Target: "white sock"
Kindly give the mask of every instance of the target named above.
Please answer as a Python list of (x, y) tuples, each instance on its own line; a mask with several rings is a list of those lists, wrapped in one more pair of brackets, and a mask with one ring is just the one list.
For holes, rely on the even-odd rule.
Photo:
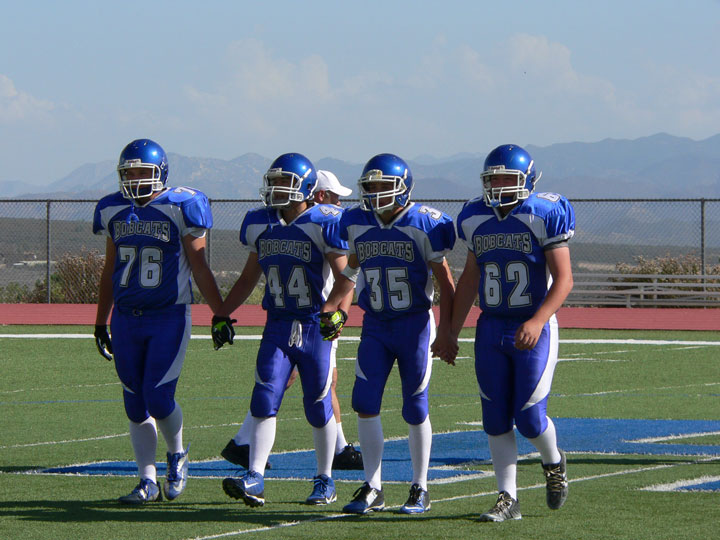
[(358, 434), (363, 457), (365, 480), (371, 487), (380, 490), (381, 488), (381, 467), (384, 444), (384, 440), (381, 419), (379, 415), (373, 417), (367, 418), (358, 417)]
[(129, 422), (129, 431), (139, 475), (140, 479), (148, 479), (157, 483), (155, 462), (157, 442), (157, 430), (154, 417), (150, 417), (141, 423)]
[(331, 478), (332, 474), (333, 450), (337, 436), (336, 435), (336, 422), (334, 416), (331, 416), (330, 420), (321, 428), (312, 427), (317, 463), (317, 475), (325, 475)]
[(413, 471), (413, 484), (419, 484), (423, 490), (427, 490), (427, 478), (429, 463), (432, 441), (432, 431), (429, 414), (422, 423), (417, 425), (409, 425), (409, 445)]
[(276, 417), (269, 417), (263, 418), (253, 417), (254, 428), (251, 434), (250, 440), (249, 457), (249, 469), (257, 472), (264, 476), (266, 464), (273, 446), (276, 430)]
[(335, 455), (340, 454), (348, 444), (343, 431), (342, 426), (342, 422), (336, 422), (337, 430), (337, 435), (335, 445)]
[(254, 426), (253, 419), (251, 412), (250, 413), (249, 409), (239, 429), (233, 438), (234, 442), (238, 445), (249, 445), (250, 441), (250, 437)]
[(548, 416), (547, 420), (548, 424), (546, 430), (536, 438), (528, 439), (533, 445), (540, 452), (543, 464), (555, 464), (561, 462), (561, 456), (558, 450), (556, 431), (554, 424)]
[(174, 411), (164, 419), (156, 419), (157, 426), (160, 430), (164, 438), (167, 445), (167, 451), (172, 454), (184, 451), (183, 444), (183, 416), (182, 409), (176, 401)]
[(517, 445), (514, 431), (512, 430), (504, 434), (497, 436), (488, 436), (488, 440), (491, 453), (492, 461), (498, 487), (498, 491), (505, 491), (509, 493), (512, 498), (517, 500), (516, 476), (517, 468)]

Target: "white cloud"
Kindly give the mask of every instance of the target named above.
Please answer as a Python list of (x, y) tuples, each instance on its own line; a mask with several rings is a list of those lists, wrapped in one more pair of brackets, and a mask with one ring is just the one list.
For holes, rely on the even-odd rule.
[(283, 102), (311, 104), (325, 101), (330, 98), (328, 78), (328, 67), (322, 58), (317, 55), (310, 55), (295, 63), (282, 58), (273, 57), (272, 51), (257, 39), (245, 39), (232, 44), (229, 49), (229, 66), (232, 76), (226, 90), (247, 100), (254, 103)]
[(42, 117), (55, 108), (54, 104), (49, 101), (36, 98), (27, 93), (17, 90), (13, 81), (4, 74), (0, 74), (0, 122), (6, 122), (38, 118)]

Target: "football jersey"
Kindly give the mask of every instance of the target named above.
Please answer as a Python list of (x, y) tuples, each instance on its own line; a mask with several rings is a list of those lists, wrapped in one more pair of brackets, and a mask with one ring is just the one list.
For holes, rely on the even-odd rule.
[(389, 224), (384, 224), (374, 212), (364, 210), (358, 206), (345, 211), (341, 220), (341, 237), (348, 241), (350, 253), (356, 255), (362, 271), (362, 279), (357, 282), (358, 305), (369, 315), (386, 320), (417, 312), (427, 311), (431, 308), (434, 291), (429, 262), (441, 262), (446, 254), (452, 249), (456, 238), (451, 218), (442, 212), (426, 206), (411, 203)]
[(457, 221), (458, 234), (475, 256), (481, 272), (479, 287), (479, 303), (483, 312), (500, 317), (531, 317), (537, 310), (547, 295), (551, 282), (551, 277), (546, 262), (545, 249), (552, 244), (569, 240), (574, 234), (575, 220), (573, 208), (567, 199), (555, 193), (534, 193), (518, 205), (503, 219), (499, 219), (492, 208), (487, 206), (482, 198), (469, 201), (461, 211)]
[(266, 279), (265, 292), (262, 305), (270, 317), (287, 320), (294, 319), (302, 321), (317, 320), (320, 311), (331, 289), (333, 280), (332, 271), (325, 254), (332, 252), (342, 254), (347, 253), (347, 243), (339, 237), (339, 223), (342, 210), (334, 205), (313, 205), (288, 224), (284, 222), (279, 210), (270, 208), (258, 208), (247, 213), (241, 226), (240, 241), (256, 253)]
[(115, 306), (134, 309), (160, 309), (171, 305), (192, 303), (191, 271), (181, 239), (188, 234), (201, 238), (212, 225), (212, 216), (207, 197), (202, 192), (184, 187), (166, 189), (143, 207), (134, 205), (119, 192), (104, 197), (97, 203), (94, 214), (93, 229), (94, 234), (109, 236), (115, 244), (116, 256), (112, 279)]

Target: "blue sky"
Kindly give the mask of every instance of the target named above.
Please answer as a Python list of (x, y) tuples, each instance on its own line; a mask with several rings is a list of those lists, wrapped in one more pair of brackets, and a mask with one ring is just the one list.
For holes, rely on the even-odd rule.
[(484, 153), (501, 143), (548, 145), (561, 142), (643, 137), (660, 131), (701, 140), (720, 131), (720, 0), (544, 1), (511, 2), (459, 1), (238, 1), (16, 1), (0, 0), (0, 180), (44, 184), (61, 178), (80, 165), (117, 157), (124, 144), (137, 137), (152, 137), (170, 153), (230, 159), (251, 151), (269, 158), (294, 150), (314, 159), (333, 157), (359, 163), (380, 152), (394, 152), (408, 159), (427, 154), (442, 157), (464, 152)]

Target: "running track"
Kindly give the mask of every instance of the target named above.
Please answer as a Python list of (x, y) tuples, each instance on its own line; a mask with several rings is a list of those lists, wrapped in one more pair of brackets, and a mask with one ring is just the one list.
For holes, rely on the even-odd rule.
[[(720, 308), (698, 309), (670, 308), (663, 309), (643, 308), (583, 308), (569, 307), (560, 309), (557, 316), (560, 328), (617, 329), (665, 330), (701, 330), (720, 331)], [(94, 304), (0, 304), (0, 325), (94, 325), (96, 308)], [(239, 308), (232, 316), (238, 320), (238, 326), (265, 326), (265, 313), (258, 305), (247, 305)], [(194, 326), (209, 326), (212, 315), (207, 305), (194, 305), (192, 313)], [(362, 321), (362, 311), (356, 306), (352, 306), (349, 315), (348, 326), (360, 326)], [(465, 327), (473, 327), (479, 313), (479, 308), (473, 308), (465, 323)]]

